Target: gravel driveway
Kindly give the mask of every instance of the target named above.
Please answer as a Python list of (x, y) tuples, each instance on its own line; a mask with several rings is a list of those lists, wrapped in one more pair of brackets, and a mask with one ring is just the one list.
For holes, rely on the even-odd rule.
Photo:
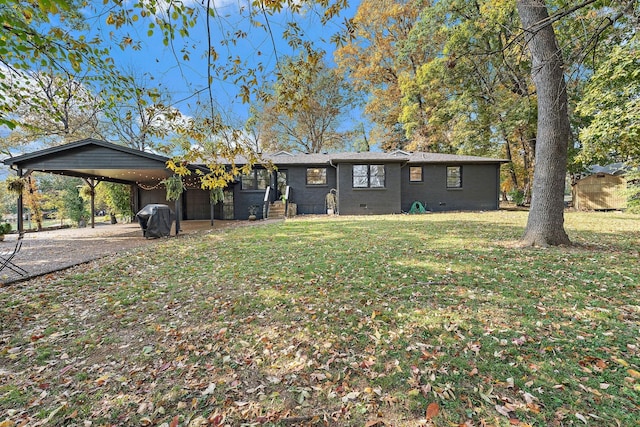
[[(0, 272), (0, 286), (57, 271), (107, 256), (159, 242), (164, 239), (147, 239), (143, 237), (141, 227), (136, 223), (119, 224), (97, 223), (95, 228), (73, 228), (26, 233), (23, 239), (23, 246), (12, 262), (29, 272), (29, 277), (21, 277), (7, 268)], [(215, 220), (213, 228), (210, 224), (210, 220), (204, 221), (181, 221), (181, 234), (189, 234), (244, 224), (242, 221), (227, 221)], [(17, 234), (10, 234), (5, 236), (5, 241), (0, 243), (0, 252), (13, 251), (17, 238)]]

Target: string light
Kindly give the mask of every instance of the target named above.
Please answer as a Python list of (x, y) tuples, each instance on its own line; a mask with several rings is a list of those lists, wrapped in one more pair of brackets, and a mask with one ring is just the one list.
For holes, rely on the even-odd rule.
[(164, 185), (161, 183), (159, 183), (154, 186), (148, 186), (140, 182), (136, 182), (136, 185), (140, 188), (147, 191), (153, 190), (161, 188), (164, 188)]
[[(162, 170), (159, 169), (151, 170), (157, 173), (142, 172), (138, 170), (121, 170), (114, 169), (112, 176), (95, 175), (91, 176), (90, 171), (85, 172), (77, 171), (84, 175), (92, 178), (100, 182), (104, 181), (109, 182), (115, 179), (124, 181), (128, 181), (131, 185), (135, 185), (141, 189), (147, 191), (155, 190), (164, 188), (163, 180), (169, 175), (159, 177), (157, 171), (165, 172), (170, 172), (166, 169)], [(200, 176), (196, 175), (182, 176), (182, 178), (185, 188), (190, 189), (202, 189), (202, 181)], [(49, 171), (60, 175), (78, 177), (74, 174), (70, 176), (69, 171)], [(120, 171), (125, 173), (119, 174)], [(44, 170), (40, 172), (46, 172)]]

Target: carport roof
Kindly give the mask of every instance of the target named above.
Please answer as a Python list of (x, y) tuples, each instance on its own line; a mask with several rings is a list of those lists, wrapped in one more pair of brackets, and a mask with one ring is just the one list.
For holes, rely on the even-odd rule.
[(173, 173), (166, 167), (167, 157), (134, 149), (95, 139), (85, 139), (79, 141), (5, 159), (4, 164), (20, 170), (48, 172), (62, 175), (91, 178), (98, 180), (129, 184), (133, 183), (144, 184), (156, 184)]

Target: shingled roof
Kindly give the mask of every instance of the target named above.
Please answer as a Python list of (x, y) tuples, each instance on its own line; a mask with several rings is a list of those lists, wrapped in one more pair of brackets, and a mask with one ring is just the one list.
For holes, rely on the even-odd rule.
[[(422, 152), (409, 152), (398, 150), (391, 152), (365, 152), (321, 153), (290, 153), (285, 151), (281, 151), (276, 153), (263, 154), (262, 158), (267, 161), (277, 164), (299, 165), (312, 164), (316, 165), (321, 164), (331, 164), (361, 162), (377, 162), (390, 163), (394, 162), (416, 164), (432, 163), (432, 164), (455, 163), (479, 164), (482, 163), (506, 163), (508, 160), (475, 156), (434, 153)], [(239, 164), (243, 163), (242, 159), (237, 159)]]

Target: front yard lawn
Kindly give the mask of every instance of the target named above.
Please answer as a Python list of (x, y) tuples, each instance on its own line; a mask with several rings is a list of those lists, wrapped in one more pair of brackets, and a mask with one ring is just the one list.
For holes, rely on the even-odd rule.
[(454, 213), (412, 216), (328, 217), (297, 218), (286, 222), (180, 237), (144, 249), (0, 289), (0, 425), (128, 425), (197, 426), (201, 425), (470, 426), (638, 425), (640, 394), (640, 216), (620, 213), (566, 213), (566, 229), (575, 247), (522, 249), (515, 246), (526, 222), (526, 212)]

